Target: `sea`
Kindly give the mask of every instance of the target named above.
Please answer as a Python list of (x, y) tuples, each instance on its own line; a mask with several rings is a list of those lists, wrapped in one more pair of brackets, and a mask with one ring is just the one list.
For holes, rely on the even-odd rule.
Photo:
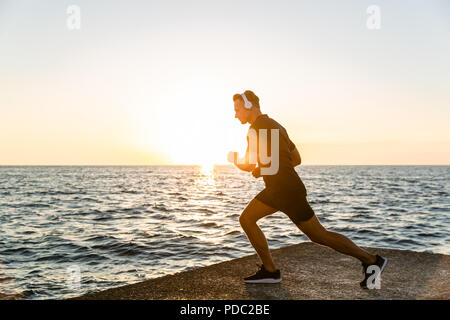
[[(231, 166), (217, 166), (209, 169), (198, 166), (0, 166), (0, 299), (64, 299), (213, 264), (253, 254), (253, 249), (239, 225), (239, 216), (248, 203), (264, 186), (263, 181)], [(296, 168), (307, 189), (309, 202), (325, 228), (344, 234), (361, 246), (450, 254), (450, 166), (301, 166)], [(278, 212), (262, 219), (258, 223), (268, 239), (270, 248), (274, 249), (309, 241), (284, 213)]]

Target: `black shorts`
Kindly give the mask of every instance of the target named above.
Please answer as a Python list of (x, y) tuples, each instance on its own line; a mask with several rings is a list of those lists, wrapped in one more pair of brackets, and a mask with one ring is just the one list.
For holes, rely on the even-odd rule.
[(309, 220), (310, 218), (314, 216), (314, 212), (307, 201), (306, 194), (300, 190), (294, 189), (275, 190), (267, 187), (257, 194), (255, 198), (267, 205), (284, 213), (296, 224), (300, 222)]

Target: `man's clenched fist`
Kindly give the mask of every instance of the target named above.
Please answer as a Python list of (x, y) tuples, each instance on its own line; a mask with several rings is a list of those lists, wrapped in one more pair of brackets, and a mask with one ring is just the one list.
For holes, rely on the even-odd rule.
[(252, 175), (256, 178), (262, 177), (261, 176), (260, 167), (256, 167), (252, 172)]

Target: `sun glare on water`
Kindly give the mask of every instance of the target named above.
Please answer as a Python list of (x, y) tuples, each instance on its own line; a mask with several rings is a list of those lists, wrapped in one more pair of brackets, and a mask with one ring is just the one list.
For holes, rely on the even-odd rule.
[(203, 174), (207, 174), (208, 175), (212, 173), (214, 169), (214, 163), (210, 162), (208, 162), (201, 165), (201, 171)]

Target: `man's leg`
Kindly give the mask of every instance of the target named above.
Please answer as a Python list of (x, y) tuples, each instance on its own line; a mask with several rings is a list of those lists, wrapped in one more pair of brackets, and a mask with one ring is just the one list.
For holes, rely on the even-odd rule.
[(270, 252), (267, 241), (263, 233), (256, 223), (260, 219), (266, 216), (277, 212), (278, 210), (271, 207), (256, 199), (253, 199), (244, 210), (239, 219), (239, 221), (245, 233), (258, 255), (266, 270), (272, 272), (277, 269), (274, 263)]
[(367, 264), (373, 264), (376, 260), (376, 256), (369, 253), (356, 245), (347, 237), (338, 233), (326, 230), (321, 224), (315, 214), (313, 217), (306, 221), (301, 222), (297, 224), (298, 227), (311, 241), (321, 245), (327, 246), (341, 253), (354, 257)]

